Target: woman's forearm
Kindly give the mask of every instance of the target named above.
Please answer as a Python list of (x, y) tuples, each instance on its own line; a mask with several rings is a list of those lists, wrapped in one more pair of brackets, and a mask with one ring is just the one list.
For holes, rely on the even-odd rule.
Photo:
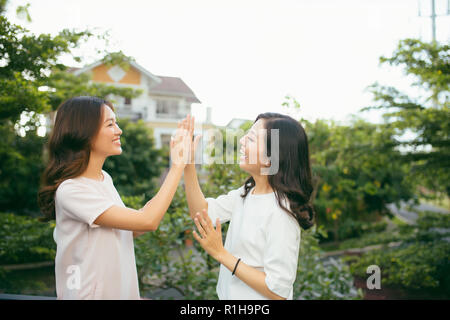
[(142, 209), (146, 215), (152, 216), (152, 224), (156, 229), (164, 216), (172, 201), (180, 181), (183, 171), (184, 167), (172, 166), (169, 171), (159, 191)]
[[(266, 284), (265, 281), (266, 274), (265, 273), (250, 266), (245, 264), (241, 259), (238, 265), (235, 272), (234, 276), (236, 276), (245, 283), (252, 288), (261, 294), (270, 299), (277, 300), (284, 300), (286, 299), (276, 294), (269, 289)], [(229, 252), (225, 250), (218, 256), (214, 258), (232, 272), (234, 269), (238, 260), (239, 259), (235, 257)]]
[(203, 209), (208, 208), (208, 204), (202, 192), (199, 184), (195, 166), (194, 164), (187, 164), (184, 170), (184, 175), (185, 189), (188, 206), (191, 217), (194, 218), (195, 213), (199, 212)]

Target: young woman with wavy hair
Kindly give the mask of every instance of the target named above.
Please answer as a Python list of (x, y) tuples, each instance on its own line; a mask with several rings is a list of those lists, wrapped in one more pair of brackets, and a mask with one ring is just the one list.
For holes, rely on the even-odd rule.
[(57, 247), (55, 262), (56, 290), (58, 299), (140, 299), (134, 251), (133, 236), (157, 229), (174, 196), (188, 158), (192, 142), (193, 128), (187, 127), (190, 122), (189, 115), (183, 125), (180, 123), (170, 146), (172, 164), (163, 184), (157, 194), (139, 211), (125, 207), (117, 191), (109, 174), (101, 169), (107, 157), (122, 154), (120, 139), (122, 130), (118, 127), (112, 103), (96, 97), (76, 97), (63, 102), (58, 109), (48, 145), (49, 162), (42, 178), (42, 186), (39, 193), (38, 200), (42, 212), (49, 218), (56, 218), (54, 237)]
[[(307, 135), (299, 122), (286, 115), (274, 113), (263, 113), (258, 116), (250, 130), (241, 140), (241, 149), (240, 168), (251, 175), (241, 187), (217, 198), (205, 198), (201, 190), (193, 164), (188, 164), (184, 170), (185, 188), (190, 213), (195, 222), (198, 232), (194, 232), (194, 237), (211, 256), (221, 263), (217, 288), (217, 294), (220, 299), (293, 299), (293, 284), (296, 278), (300, 241), (300, 230), (310, 228), (314, 223), (314, 212), (311, 201), (313, 189), (310, 165)], [(222, 242), (221, 223), (230, 222), (224, 246)], [(274, 133), (278, 136), (278, 143), (273, 147), (271, 138)], [(275, 171), (268, 170), (274, 164)], [(271, 160), (277, 163), (278, 167)]]

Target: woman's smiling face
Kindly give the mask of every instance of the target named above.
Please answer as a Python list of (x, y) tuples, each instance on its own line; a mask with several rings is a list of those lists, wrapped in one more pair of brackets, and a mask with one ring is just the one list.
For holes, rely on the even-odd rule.
[(266, 150), (266, 132), (265, 128), (264, 119), (260, 119), (255, 122), (246, 135), (240, 139), (241, 146), (240, 151), (240, 160), (239, 164), (241, 169), (251, 174), (255, 174), (259, 175), (261, 167), (265, 167), (270, 166), (268, 160)]
[(92, 144), (91, 151), (104, 156), (119, 155), (122, 153), (120, 138), (122, 131), (117, 124), (115, 115), (112, 109), (108, 105), (103, 105), (103, 118), (101, 122), (99, 131)]

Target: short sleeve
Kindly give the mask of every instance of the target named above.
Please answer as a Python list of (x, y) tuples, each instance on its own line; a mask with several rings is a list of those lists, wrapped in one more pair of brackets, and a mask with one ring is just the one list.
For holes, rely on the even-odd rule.
[(244, 188), (243, 186), (238, 189), (233, 190), (229, 192), (225, 195), (222, 195), (216, 198), (206, 198), (208, 205), (208, 214), (213, 223), (214, 227), (218, 217), (221, 224), (231, 220), (234, 211), (237, 203), (237, 201), (244, 201), (240, 194), (243, 194)]
[(112, 199), (110, 199), (93, 188), (88, 186), (70, 181), (65, 181), (58, 187), (56, 194), (56, 200), (59, 204), (59, 207), (71, 218), (85, 223), (92, 227), (99, 227), (94, 222), (98, 217), (108, 209), (115, 204)]
[(300, 243), (300, 227), (293, 217), (281, 209), (274, 212), (269, 220), (266, 231), (266, 246), (264, 250), (264, 271), (266, 274), (265, 282), (269, 289), (281, 297), (288, 298), (292, 289), (296, 278)]

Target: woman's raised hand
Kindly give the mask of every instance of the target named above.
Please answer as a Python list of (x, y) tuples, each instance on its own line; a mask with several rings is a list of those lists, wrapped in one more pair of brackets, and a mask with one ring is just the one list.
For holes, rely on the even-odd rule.
[(175, 133), (172, 137), (170, 145), (170, 153), (172, 165), (173, 166), (184, 168), (187, 164), (191, 162), (191, 152), (193, 149), (193, 142), (194, 122), (195, 118), (190, 116), (189, 113), (186, 118), (178, 122), (177, 129)]

